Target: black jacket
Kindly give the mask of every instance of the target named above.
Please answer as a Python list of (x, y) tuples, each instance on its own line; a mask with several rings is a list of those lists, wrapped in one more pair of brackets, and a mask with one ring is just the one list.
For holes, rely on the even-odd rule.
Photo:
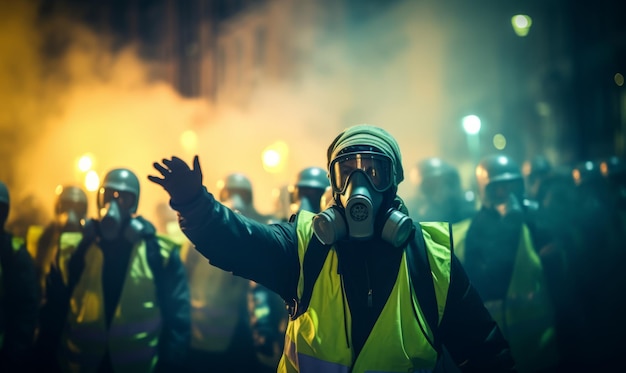
[[(180, 259), (178, 251), (172, 252), (164, 267), (152, 224), (139, 217), (146, 228), (142, 232), (142, 236), (146, 241), (150, 266), (153, 273), (160, 307), (163, 325), (158, 348), (159, 360), (156, 372), (178, 372), (184, 365), (190, 341), (190, 294), (185, 269)], [(46, 279), (47, 302), (42, 307), (40, 318), (40, 333), (36, 347), (40, 363), (48, 369), (57, 366), (55, 353), (58, 349), (61, 336), (66, 320), (72, 289), (65, 284), (58, 265), (53, 265)], [(103, 283), (104, 305), (107, 325), (109, 325), (121, 293), (133, 245), (126, 241), (120, 240), (100, 247), (104, 253)], [(82, 272), (83, 262), (77, 260), (77, 254), (85, 251), (93, 241), (86, 234), (73, 255), (68, 265), (70, 284), (78, 280)], [(106, 371), (111, 368), (102, 368)]]
[[(185, 206), (172, 205), (181, 215), (180, 225), (183, 231), (201, 253), (215, 266), (261, 284), (274, 291), (287, 300), (291, 300), (296, 292), (300, 268), (296, 227), (293, 223), (264, 224), (253, 221), (233, 212), (216, 201), (207, 191)], [(507, 343), (475, 290), (470, 284), (464, 271), (457, 259), (453, 256), (451, 274), (451, 279), (446, 308), (439, 330), (441, 341), (463, 372), (514, 371), (514, 366)], [(347, 242), (337, 246), (340, 263), (353, 322), (352, 337), (356, 353), (360, 350), (385, 303), (396, 279), (402, 252), (381, 241), (374, 240), (358, 243)], [(367, 293), (370, 288), (373, 292), (372, 307), (367, 307)]]
[(13, 372), (28, 371), (31, 363), (38, 311), (38, 304), (39, 294), (34, 262), (23, 244), (15, 251), (12, 242), (12, 235), (0, 229), (0, 287), (0, 329), (4, 335), (4, 339), (0, 349), (0, 371)]

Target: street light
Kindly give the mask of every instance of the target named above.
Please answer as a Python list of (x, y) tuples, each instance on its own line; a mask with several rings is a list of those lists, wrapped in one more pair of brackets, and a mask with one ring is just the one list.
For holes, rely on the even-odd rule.
[(267, 172), (275, 174), (280, 173), (284, 168), (286, 164), (288, 153), (288, 145), (284, 142), (279, 140), (273, 143), (266, 147), (262, 153), (262, 161), (263, 167)]
[(528, 15), (522, 14), (519, 14), (512, 16), (511, 21), (515, 34), (520, 37), (524, 37), (528, 35), (530, 28), (532, 24), (532, 19)]
[(477, 164), (479, 159), (479, 150), (480, 146), (479, 141), (479, 134), (481, 127), (481, 119), (477, 115), (468, 115), (462, 118), (462, 125), (466, 135), (468, 146), (468, 148), (474, 164)]
[(465, 131), (468, 135), (474, 135), (478, 134), (481, 128), (481, 121), (479, 117), (475, 115), (466, 115), (462, 120), (462, 124)]

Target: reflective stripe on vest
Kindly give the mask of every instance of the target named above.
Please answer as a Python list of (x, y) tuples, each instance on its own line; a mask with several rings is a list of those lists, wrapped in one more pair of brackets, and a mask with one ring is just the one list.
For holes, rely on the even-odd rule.
[(558, 359), (554, 325), (554, 311), (549, 295), (540, 260), (533, 246), (531, 236), (527, 226), (523, 224), (510, 284), (505, 301), (492, 301), (484, 303), (509, 342), (513, 357), (520, 372), (531, 372), (554, 366)]
[[(85, 253), (85, 267), (72, 295), (67, 321), (62, 340), (60, 358), (65, 371), (70, 372), (96, 371), (108, 349), (115, 372), (151, 372), (156, 364), (158, 340), (162, 324), (160, 310), (156, 298), (156, 290), (151, 269), (147, 260), (145, 240), (133, 247), (128, 269), (119, 301), (109, 329), (106, 331), (102, 283), (102, 274), (103, 256), (101, 251), (94, 243)], [(72, 248), (62, 247), (61, 252), (73, 252)], [(73, 241), (68, 238), (65, 242)]]
[[(315, 284), (308, 309), (295, 320), (290, 320), (287, 328), (284, 352), (278, 367), (278, 372), (353, 372), (357, 373), (372, 372), (396, 372), (429, 371), (435, 366), (437, 354), (428, 341), (432, 336), (424, 316), (410, 287), (410, 277), (405, 254), (402, 258), (395, 284), (385, 305), (358, 357), (353, 361), (351, 334), (351, 319), (347, 301), (343, 296), (341, 277), (337, 274), (338, 260), (335, 250), (331, 248)], [(440, 321), (444, 311), (450, 276), (450, 255), (447, 223), (428, 223), (423, 226), (424, 237), (427, 245), (440, 316)], [(301, 210), (297, 220), (298, 248), (301, 269), (298, 285), (298, 297), (303, 293), (303, 257), (313, 233), (311, 224), (314, 214)], [(421, 332), (422, 328), (427, 331), (428, 337)], [(416, 319), (415, 309), (419, 313)]]

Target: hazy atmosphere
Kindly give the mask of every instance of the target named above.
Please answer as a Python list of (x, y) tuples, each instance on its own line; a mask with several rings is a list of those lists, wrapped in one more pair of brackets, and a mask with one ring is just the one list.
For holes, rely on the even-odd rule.
[[(0, 93), (4, 104), (0, 116), (0, 141), (4, 163), (0, 176), (9, 185), (14, 201), (26, 201), (51, 215), (56, 185), (83, 182), (85, 174), (77, 168), (78, 159), (87, 153), (93, 157), (92, 169), (102, 176), (113, 167), (126, 167), (136, 172), (143, 184), (139, 212), (150, 218), (157, 203), (167, 198), (165, 192), (145, 179), (153, 171), (151, 162), (175, 155), (189, 161), (198, 153), (204, 172), (204, 182), (211, 190), (221, 178), (234, 171), (245, 172), (253, 182), (256, 206), (267, 213), (273, 209), (272, 189), (293, 181), (298, 171), (307, 166), (325, 166), (326, 147), (341, 129), (360, 122), (382, 126), (395, 135), (401, 146), (407, 180), (414, 164), (424, 156), (441, 155), (459, 164), (468, 187), (477, 154), (470, 155), (460, 117), (483, 110), (484, 141), (479, 154), (492, 153), (491, 137), (499, 132), (507, 136), (514, 156), (525, 157), (538, 148), (556, 161), (575, 161), (577, 154), (565, 146), (560, 130), (563, 119), (538, 117), (536, 106), (505, 92), (517, 82), (525, 83), (514, 88), (526, 92), (537, 92), (537, 77), (524, 78), (520, 69), (508, 64), (512, 57), (502, 46), (515, 39), (509, 16), (494, 22), (498, 14), (515, 14), (503, 8), (463, 9), (451, 10), (435, 1), (398, 1), (363, 22), (350, 22), (351, 1), (339, 10), (306, 1), (298, 14), (290, 1), (270, 1), (266, 9), (248, 11), (240, 18), (228, 19), (229, 25), (216, 28), (218, 46), (240, 25), (255, 19), (276, 20), (302, 17), (305, 21), (277, 38), (280, 51), (289, 50), (288, 69), (279, 78), (265, 73), (251, 83), (239, 83), (231, 91), (246, 91), (244, 102), (217, 93), (210, 97), (183, 95), (172, 82), (163, 78), (167, 60), (142, 57), (140, 40), (122, 37), (114, 28), (100, 29), (85, 21), (74, 2), (4, 1), (0, 3)], [(288, 144), (280, 167), (268, 173), (263, 167), (261, 152), (279, 141)], [(400, 194), (411, 198), (414, 188), (408, 179), (400, 188)], [(539, 122), (553, 120), (551, 129), (536, 130)], [(522, 108), (523, 115), (510, 115), (510, 107)], [(530, 60), (545, 56), (545, 52), (524, 57)], [(206, 77), (190, 74), (191, 80), (206, 81)], [(564, 139), (576, 143), (578, 134)], [(110, 20), (127, 15), (109, 14)], [(548, 144), (545, 135), (552, 133)]]

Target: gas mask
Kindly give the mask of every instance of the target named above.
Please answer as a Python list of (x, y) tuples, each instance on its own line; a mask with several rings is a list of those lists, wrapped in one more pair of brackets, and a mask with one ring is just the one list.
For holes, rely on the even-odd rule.
[(126, 217), (123, 217), (118, 204), (117, 201), (113, 200), (104, 209), (106, 209), (105, 215), (101, 217), (100, 224), (100, 232), (103, 239), (108, 240), (113, 240), (119, 236), (122, 227), (127, 219)]
[(56, 223), (59, 229), (64, 232), (81, 232), (87, 212), (87, 200), (76, 200), (60, 199), (56, 207)]
[(514, 194), (510, 194), (506, 200), (501, 203), (494, 206), (495, 210), (499, 213), (501, 217), (505, 217), (514, 214), (518, 214), (522, 213), (522, 207), (519, 200)]
[(60, 214), (57, 219), (57, 223), (60, 229), (64, 232), (80, 232), (82, 227), (82, 218), (75, 211), (71, 210)]
[(393, 186), (393, 171), (391, 158), (383, 154), (374, 152), (361, 152), (340, 155), (330, 164), (331, 185), (341, 207), (333, 204), (313, 218), (313, 229), (315, 234), (323, 244), (330, 245), (342, 239), (364, 240), (372, 238), (377, 232), (386, 241), (397, 247), (405, 243), (412, 230), (412, 222), (409, 217), (396, 209), (391, 208), (381, 214), (385, 191)]
[(99, 205), (100, 222), (99, 224), (101, 237), (105, 240), (109, 241), (114, 240), (121, 236), (131, 242), (136, 242), (138, 234), (136, 230), (141, 231), (141, 227), (136, 226), (142, 224), (136, 219), (132, 219), (130, 211), (135, 202), (136, 196), (129, 192), (119, 191), (108, 189), (104, 189), (100, 196)]
[(222, 202), (223, 204), (232, 210), (237, 211), (245, 211), (249, 208), (248, 207), (245, 202), (241, 195), (237, 194), (231, 194), (228, 198), (228, 199)]
[(523, 200), (523, 185), (520, 180), (511, 180), (513, 181), (497, 182), (491, 184), (486, 187), (488, 206), (497, 212), (503, 222), (518, 225), (522, 223), (524, 218)]
[(322, 196), (324, 192), (324, 189), (316, 188), (298, 187), (294, 193), (296, 197), (296, 203), (292, 204), (294, 208), (293, 213), (295, 213), (300, 210), (304, 210), (316, 213), (320, 212), (320, 207)]

